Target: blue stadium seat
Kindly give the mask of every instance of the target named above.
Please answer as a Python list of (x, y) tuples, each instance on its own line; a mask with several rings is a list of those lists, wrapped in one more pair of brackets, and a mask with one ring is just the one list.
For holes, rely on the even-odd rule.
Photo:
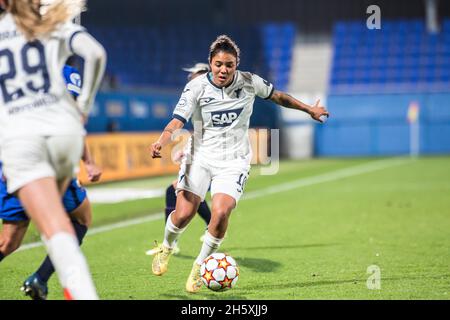
[(352, 86), (378, 86), (382, 84), (389, 84), (391, 90), (397, 84), (415, 89), (419, 83), (423, 83), (420, 88), (432, 88), (435, 83), (448, 80), (446, 66), (450, 65), (450, 20), (446, 19), (443, 24), (443, 33), (436, 35), (427, 34), (424, 22), (417, 19), (413, 20), (402, 19), (398, 20), (382, 20), (382, 32), (376, 32), (368, 29), (359, 22), (352, 21), (346, 22), (342, 21), (335, 24), (333, 30), (334, 53), (330, 79), (331, 89), (344, 83), (351, 85), (346, 87), (352, 92)]
[[(285, 69), (289, 69), (292, 58), (292, 50), (295, 38), (295, 26), (291, 23), (272, 23), (259, 26), (220, 28), (210, 26), (206, 28), (202, 25), (185, 25), (181, 28), (174, 26), (163, 28), (136, 26), (131, 27), (101, 26), (87, 26), (90, 31), (104, 46), (108, 53), (108, 59), (107, 72), (117, 75), (121, 82), (132, 85), (133, 83), (161, 87), (179, 87), (184, 85), (186, 81), (186, 74), (180, 69), (199, 61), (206, 61), (206, 53), (212, 40), (219, 34), (229, 34), (239, 45), (243, 54), (240, 69), (245, 70), (259, 71), (261, 76), (266, 77), (270, 74), (282, 73), (282, 84), (286, 85)], [(270, 65), (278, 66), (271, 71)]]

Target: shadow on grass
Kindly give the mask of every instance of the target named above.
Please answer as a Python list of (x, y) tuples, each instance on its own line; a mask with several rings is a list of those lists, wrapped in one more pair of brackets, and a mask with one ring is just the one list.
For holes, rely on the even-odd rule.
[[(264, 273), (277, 271), (282, 265), (281, 263), (267, 259), (255, 258), (247, 257), (243, 257), (232, 255), (238, 262), (239, 266), (242, 266), (250, 269), (255, 272), (259, 272)], [(339, 244), (303, 244), (301, 245), (290, 245), (276, 246), (242, 247), (225, 247), (218, 251), (228, 253), (231, 251), (248, 250), (286, 250), (307, 248), (324, 247), (333, 246)], [(196, 258), (189, 255), (179, 254), (175, 256), (176, 258), (193, 260)]]
[(445, 278), (449, 278), (450, 276), (449, 274), (445, 274), (443, 275), (436, 275), (432, 276), (422, 275), (413, 276), (397, 277), (393, 277), (381, 278), (381, 281), (389, 281), (408, 280), (421, 280), (425, 279), (436, 280), (444, 280)]
[[(339, 280), (320, 280), (316, 281), (302, 282), (282, 283), (275, 285), (272, 283), (252, 285), (247, 286), (246, 289), (251, 291), (256, 290), (272, 290), (281, 289), (313, 287), (317, 286), (328, 285), (349, 284), (362, 285), (366, 286), (367, 278), (353, 278), (355, 279)], [(440, 279), (445, 278), (450, 276), (447, 273), (446, 275), (432, 276), (415, 276), (393, 277), (382, 278), (381, 280), (382, 282), (397, 281), (412, 280), (435, 279)]]
[(281, 263), (267, 259), (256, 258), (246, 257), (236, 257), (236, 262), (237, 260), (239, 266), (251, 269), (252, 272), (260, 273), (264, 273), (275, 272), (283, 265)]
[(331, 243), (333, 244), (299, 244), (293, 245), (271, 246), (263, 246), (247, 247), (243, 246), (235, 247), (226, 247), (227, 250), (224, 249), (224, 251), (230, 251), (235, 250), (233, 251), (244, 250), (285, 250), (296, 249), (309, 248), (324, 247), (335, 246), (340, 244)]
[[(274, 272), (282, 266), (282, 264), (278, 262), (267, 259), (255, 258), (247, 257), (243, 257), (235, 256), (237, 262), (240, 267), (250, 268), (254, 272), (263, 273)], [(174, 256), (177, 258), (194, 261), (195, 257), (187, 255), (182, 255), (181, 254)]]
[(358, 284), (366, 281), (367, 280), (355, 279), (350, 280), (333, 280), (304, 282), (300, 282), (282, 283), (275, 285), (272, 283), (252, 285), (247, 286), (246, 289), (251, 291), (256, 290), (270, 290), (283, 289), (298, 288), (311, 287), (325, 285), (347, 284), (348, 283)]

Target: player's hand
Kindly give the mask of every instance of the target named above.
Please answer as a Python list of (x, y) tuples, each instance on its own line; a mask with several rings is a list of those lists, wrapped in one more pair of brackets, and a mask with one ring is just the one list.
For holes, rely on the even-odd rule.
[(313, 119), (322, 123), (324, 122), (323, 120), (324, 118), (321, 119), (322, 116), (327, 117), (329, 117), (329, 113), (328, 112), (324, 106), (320, 106), (320, 98), (310, 110), (311, 112), (310, 114)]
[(85, 167), (87, 172), (88, 178), (90, 182), (95, 182), (99, 181), (102, 174), (102, 170), (99, 167), (92, 163), (93, 164), (85, 164)]
[(152, 158), (161, 158), (161, 156), (160, 152), (162, 148), (161, 144), (158, 142), (156, 142), (151, 145), (151, 154)]

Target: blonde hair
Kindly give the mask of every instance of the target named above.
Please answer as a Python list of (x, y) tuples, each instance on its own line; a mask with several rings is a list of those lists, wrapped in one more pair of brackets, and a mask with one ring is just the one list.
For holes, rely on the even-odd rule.
[(42, 7), (42, 1), (38, 0), (9, 0), (7, 11), (12, 14), (17, 25), (28, 40), (32, 40), (46, 35), (54, 30), (59, 24), (64, 23), (72, 19), (83, 11), (85, 11), (85, 0), (55, 0), (51, 3)]

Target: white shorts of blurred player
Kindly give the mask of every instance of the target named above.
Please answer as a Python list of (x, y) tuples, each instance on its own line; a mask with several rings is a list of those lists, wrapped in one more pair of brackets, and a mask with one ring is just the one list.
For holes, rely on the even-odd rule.
[(52, 136), (20, 137), (4, 141), (1, 147), (1, 154), (3, 165), (3, 172), (7, 179), (8, 192), (12, 193), (31, 182), (42, 178), (53, 177), (59, 182), (67, 178), (72, 178), (78, 171), (84, 143), (84, 137), (80, 135), (62, 135), (60, 136)]
[(210, 188), (212, 198), (216, 193), (224, 193), (234, 198), (237, 204), (243, 193), (246, 182), (249, 176), (250, 165), (240, 163), (237, 165), (232, 165), (232, 163), (228, 163), (229, 166), (225, 167), (221, 167), (212, 165), (205, 165), (194, 161), (190, 164), (183, 163), (180, 168), (176, 191), (177, 195), (179, 191), (184, 190), (191, 192), (201, 198), (203, 202), (207, 192)]

